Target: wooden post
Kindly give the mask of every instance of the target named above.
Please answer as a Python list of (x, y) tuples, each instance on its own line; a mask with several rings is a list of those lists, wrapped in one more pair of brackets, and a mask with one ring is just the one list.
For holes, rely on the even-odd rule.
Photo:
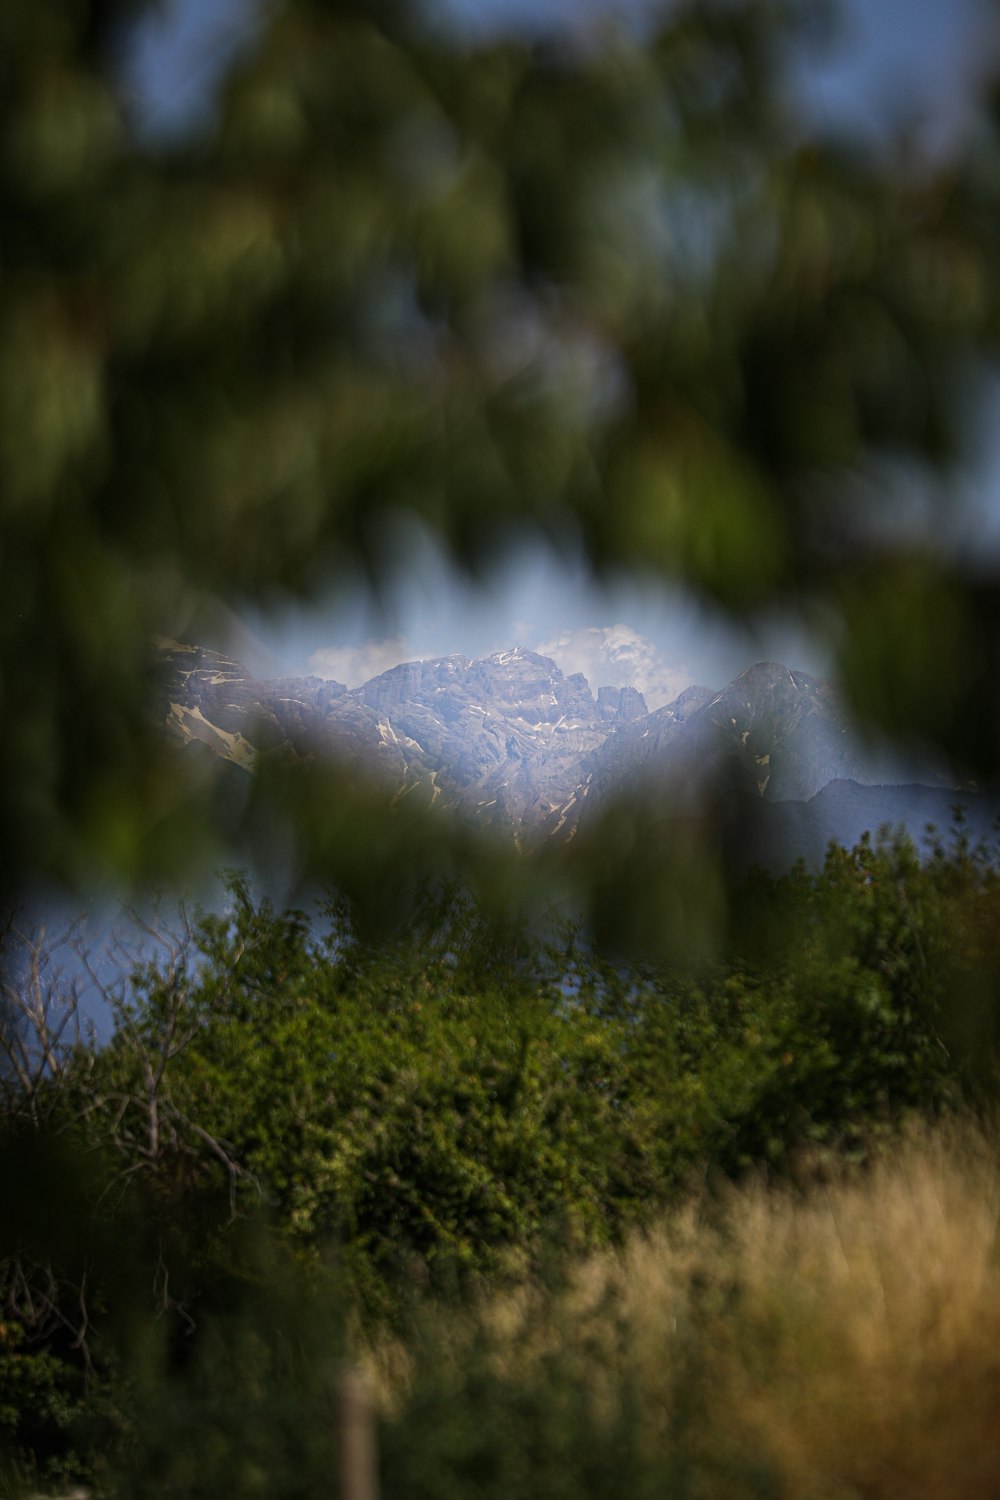
[(345, 1365), (336, 1384), (335, 1413), (339, 1479), (338, 1500), (378, 1500), (377, 1458), (373, 1400), (367, 1377), (358, 1366)]

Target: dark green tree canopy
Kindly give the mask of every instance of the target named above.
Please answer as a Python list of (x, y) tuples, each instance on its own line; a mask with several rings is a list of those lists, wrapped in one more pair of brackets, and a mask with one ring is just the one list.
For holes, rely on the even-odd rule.
[[(864, 151), (806, 133), (785, 102), (783, 61), (813, 9), (758, 1), (670, 5), (641, 37), (608, 27), (575, 44), (460, 43), (414, 4), (289, 0), (269, 8), (256, 42), (230, 71), (215, 122), (179, 144), (151, 143), (129, 128), (114, 85), (113, 47), (142, 5), (41, 0), (7, 9), (0, 25), (0, 435), (5, 586), (0, 825), (12, 884), (29, 875), (178, 866), (212, 840), (211, 793), (198, 794), (163, 757), (145, 723), (143, 682), (149, 633), (176, 628), (210, 598), (266, 604), (284, 590), (310, 597), (347, 561), (379, 578), (394, 516), (415, 515), (473, 571), (520, 528), (582, 545), (594, 569), (649, 568), (749, 617), (780, 605), (824, 622), (837, 640), (845, 683), (862, 714), (930, 742), (982, 777), (997, 771), (997, 593), (992, 573), (926, 540), (864, 542), (858, 507), (882, 505), (893, 465), (935, 476), (944, 504), (966, 447), (970, 402), (997, 359), (997, 112), (988, 108), (967, 151), (945, 159)], [(350, 886), (354, 848), (390, 866), (444, 840), (448, 868), (469, 868), (457, 835), (382, 823), (328, 784), (306, 796), (323, 814), (303, 836), (304, 852)], [(712, 226), (705, 253), (692, 257), (683, 232), (699, 215)], [(511, 356), (511, 328), (532, 329), (530, 356)]]

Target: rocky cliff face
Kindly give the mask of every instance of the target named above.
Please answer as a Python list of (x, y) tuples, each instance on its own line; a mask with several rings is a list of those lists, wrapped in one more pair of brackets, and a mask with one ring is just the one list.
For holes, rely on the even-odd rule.
[[(567, 678), (551, 660), (520, 648), (476, 661), (456, 656), (398, 666), (345, 695), (377, 716), (387, 735), (403, 736), (433, 784), (432, 797), (465, 812), (487, 825), (510, 826), (517, 834), (538, 822), (572, 791), (578, 759), (606, 738), (607, 725), (585, 679), (578, 674)], [(611, 712), (621, 711), (617, 700)]]
[(842, 776), (867, 781), (864, 757), (831, 685), (778, 664), (762, 663), (749, 668), (719, 693), (700, 687), (689, 687), (677, 700), (610, 737), (594, 762), (590, 796), (603, 795), (629, 784), (656, 782), (663, 790), (671, 789), (678, 812), (696, 811), (706, 786), (736, 787), (772, 801), (809, 798), (829, 781)]
[(400, 794), (451, 807), (485, 825), (509, 828), (517, 835), (542, 824), (574, 792), (582, 758), (603, 744), (612, 726), (647, 716), (643, 696), (632, 688), (603, 688), (595, 699), (583, 675), (565, 676), (552, 660), (519, 647), (475, 662), (461, 655), (402, 664), (354, 689), (312, 677), (258, 682), (233, 660), (197, 647), (165, 642), (159, 648), (156, 695), (166, 726), (180, 741), (200, 740), (226, 759), (251, 771), (262, 755), (299, 763), (324, 753), (357, 770), (387, 779)]
[(449, 808), (478, 824), (509, 831), (517, 840), (569, 840), (623, 791), (653, 791), (667, 816), (697, 816), (725, 793), (770, 802), (807, 802), (832, 781), (873, 784), (885, 778), (860, 749), (830, 684), (776, 664), (757, 664), (719, 692), (695, 685), (652, 715), (634, 687), (599, 687), (595, 696), (582, 674), (566, 676), (552, 660), (520, 647), (476, 661), (459, 655), (402, 664), (355, 688), (313, 677), (258, 681), (230, 658), (187, 644), (160, 642), (156, 670), (157, 712), (176, 739), (200, 743), (247, 772), (266, 759), (296, 764), (328, 755), (358, 773), (383, 779), (400, 796)]

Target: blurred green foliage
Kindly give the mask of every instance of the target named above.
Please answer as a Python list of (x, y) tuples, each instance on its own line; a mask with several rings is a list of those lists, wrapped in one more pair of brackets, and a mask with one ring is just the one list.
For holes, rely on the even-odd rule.
[(132, 1497), (176, 1496), (178, 1500), (198, 1500), (223, 1493), (305, 1500), (329, 1495), (336, 1461), (333, 1415), (337, 1381), (344, 1363), (345, 1321), (336, 1285), (297, 1266), (255, 1224), (233, 1232), (225, 1266), (203, 1279), (194, 1321), (181, 1333), (167, 1321), (134, 1342), (129, 1352), (128, 1385), (118, 1388), (127, 1401), (126, 1439), (105, 1452), (100, 1479), (111, 1494)]
[[(285, 590), (312, 598), (347, 564), (382, 576), (394, 516), (413, 515), (473, 570), (524, 528), (584, 547), (595, 569), (648, 567), (748, 616), (784, 605), (842, 634), (844, 677), (860, 711), (927, 739), (982, 776), (996, 771), (994, 586), (970, 563), (900, 541), (872, 547), (853, 532), (851, 495), (890, 458), (950, 476), (963, 453), (976, 377), (996, 356), (996, 116), (987, 109), (967, 151), (943, 160), (890, 149), (878, 155), (806, 134), (783, 100), (783, 60), (823, 17), (818, 7), (760, 2), (670, 5), (641, 39), (610, 26), (576, 42), (462, 44), (413, 3), (289, 0), (269, 7), (259, 35), (225, 82), (217, 118), (175, 143), (153, 142), (129, 126), (114, 80), (115, 45), (145, 7), (131, 0), (42, 0), (5, 16), (0, 33), (0, 445), (4, 610), (0, 827), (8, 879), (181, 867), (212, 847), (212, 818), (145, 724), (143, 674), (149, 633), (189, 622), (210, 598), (266, 605)], [(332, 845), (306, 854), (345, 878)], [(703, 253), (690, 253), (691, 224), (705, 222)], [(357, 821), (363, 843), (383, 813)], [(461, 838), (441, 858), (462, 861)]]

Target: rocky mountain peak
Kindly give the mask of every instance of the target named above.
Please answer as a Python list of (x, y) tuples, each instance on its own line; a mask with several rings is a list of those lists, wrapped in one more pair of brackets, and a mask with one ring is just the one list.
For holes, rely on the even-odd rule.
[(757, 662), (720, 692), (694, 685), (651, 714), (641, 693), (632, 686), (602, 685), (595, 695), (582, 673), (565, 674), (552, 659), (520, 646), (475, 660), (459, 654), (399, 664), (355, 688), (309, 676), (258, 682), (239, 663), (220, 653), (175, 641), (160, 641), (155, 678), (158, 716), (178, 741), (203, 745), (244, 772), (273, 757), (293, 764), (326, 755), (367, 776), (375, 775), (415, 802), (438, 803), (479, 824), (494, 825), (521, 839), (569, 838), (625, 789), (654, 790), (667, 817), (697, 815), (719, 788), (766, 802), (808, 800), (835, 780), (872, 784), (882, 779), (864, 757), (831, 685), (777, 663)]
[(699, 685), (691, 685), (680, 693), (677, 698), (656, 712), (656, 717), (679, 724), (684, 722), (707, 705), (713, 698), (718, 696), (713, 690)]
[(598, 688), (597, 697), (597, 705), (598, 713), (602, 721), (617, 724), (628, 723), (646, 716), (648, 711), (645, 699), (642, 693), (634, 687), (626, 686), (603, 686)]
[(577, 728), (600, 723), (596, 704), (586, 679), (579, 673), (567, 678), (553, 660), (521, 647), (501, 652), (471, 664), (469, 675), (469, 688), (482, 694), (483, 704), (533, 725), (562, 725), (571, 720)]
[(373, 678), (359, 688), (352, 690), (352, 695), (368, 706), (380, 710), (388, 710), (400, 704), (421, 700), (426, 697), (441, 697), (454, 689), (471, 665), (469, 659), (459, 654), (440, 658), (402, 663)]

